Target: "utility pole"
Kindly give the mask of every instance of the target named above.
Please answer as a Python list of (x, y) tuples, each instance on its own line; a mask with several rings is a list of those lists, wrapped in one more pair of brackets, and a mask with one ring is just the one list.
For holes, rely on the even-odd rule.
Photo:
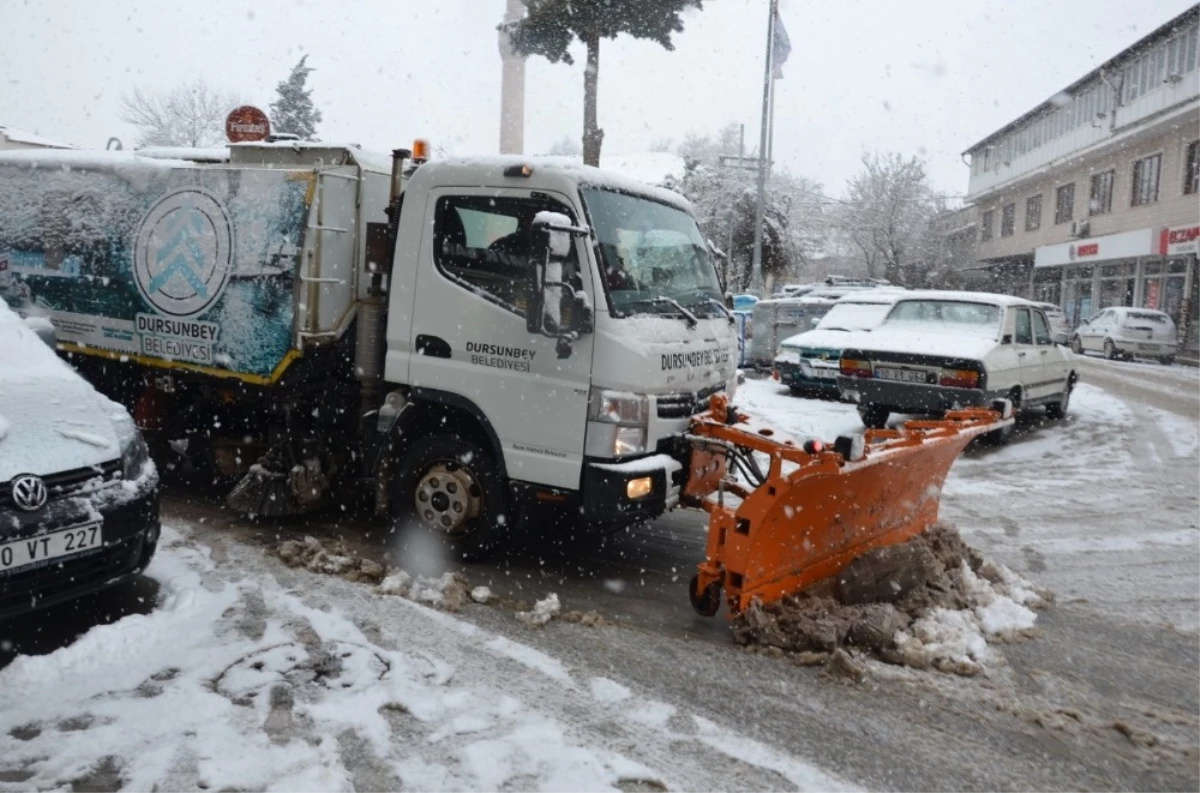
[[(499, 46), (502, 64), (500, 139), (500, 154), (523, 154), (523, 146), (525, 91), (525, 57), (513, 51), (506, 31), (502, 29), (499, 33)], [(508, 0), (503, 22), (510, 23), (523, 18), (525, 14), (525, 7), (522, 0)]]
[(764, 208), (767, 170), (767, 151), (769, 143), (769, 122), (771, 91), (773, 74), (772, 67), (772, 59), (774, 31), (778, 0), (770, 0), (769, 7), (764, 75), (762, 116), (760, 128), (759, 163), (752, 264), (752, 277), (761, 274), (763, 239)]

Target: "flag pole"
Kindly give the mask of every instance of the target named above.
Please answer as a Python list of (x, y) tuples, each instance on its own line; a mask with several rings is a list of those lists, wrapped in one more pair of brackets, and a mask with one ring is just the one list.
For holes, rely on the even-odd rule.
[(778, 0), (770, 0), (769, 7), (763, 93), (762, 118), (760, 129), (759, 161), (756, 210), (754, 233), (754, 243), (751, 267), (751, 278), (761, 275), (763, 239), (764, 205), (765, 200), (767, 147), (768, 148), (770, 97), (772, 77), (772, 60), (774, 25)]

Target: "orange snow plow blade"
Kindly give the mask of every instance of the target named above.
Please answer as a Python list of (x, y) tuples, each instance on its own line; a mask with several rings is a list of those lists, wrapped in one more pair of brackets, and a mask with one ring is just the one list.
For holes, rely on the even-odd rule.
[[(973, 438), (1013, 422), (997, 411), (979, 408), (951, 411), (939, 420), (909, 421), (901, 429), (869, 430), (860, 438), (842, 437), (832, 447), (815, 440), (803, 444), (737, 413), (719, 395), (712, 398), (709, 411), (693, 419), (688, 436), (693, 448), (684, 496), (688, 503), (705, 509), (710, 517), (706, 556), (691, 584), (691, 601), (697, 612), (711, 617), (719, 608), (722, 588), (732, 617), (741, 613), (756, 598), (765, 603), (777, 601), (829, 578), (870, 549), (906, 542), (936, 522), (942, 485), (954, 461)], [(768, 456), (769, 462), (764, 472), (752, 452)], [(736, 471), (755, 486), (748, 486), (728, 476)]]

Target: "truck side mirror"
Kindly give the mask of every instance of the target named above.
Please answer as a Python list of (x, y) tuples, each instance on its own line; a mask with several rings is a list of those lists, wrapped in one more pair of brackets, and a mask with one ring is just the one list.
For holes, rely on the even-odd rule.
[[(584, 293), (578, 291), (564, 279), (564, 267), (569, 259), (574, 237), (591, 234), (588, 228), (574, 226), (566, 215), (543, 210), (535, 217), (532, 229), (529, 303), (526, 312), (527, 331), (558, 339), (556, 350), (559, 358), (569, 357), (572, 351), (572, 344), (581, 332), (591, 332), (593, 319), (591, 306)], [(564, 303), (569, 305), (569, 319), (564, 321), (563, 313)]]

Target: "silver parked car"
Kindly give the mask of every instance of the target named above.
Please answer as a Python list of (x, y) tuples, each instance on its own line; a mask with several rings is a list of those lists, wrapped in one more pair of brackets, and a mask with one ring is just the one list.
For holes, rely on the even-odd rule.
[(1172, 364), (1179, 345), (1175, 324), (1169, 315), (1156, 310), (1125, 307), (1112, 307), (1103, 310), (1082, 323), (1070, 336), (1070, 345), (1076, 354), (1087, 352), (1102, 352), (1107, 359), (1142, 357), (1156, 358), (1165, 364)]

